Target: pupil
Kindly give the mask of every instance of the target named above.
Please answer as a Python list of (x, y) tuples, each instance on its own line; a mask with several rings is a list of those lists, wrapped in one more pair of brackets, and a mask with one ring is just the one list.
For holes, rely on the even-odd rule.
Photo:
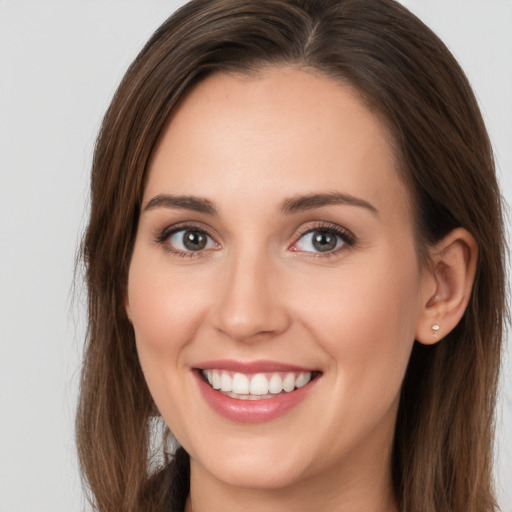
[(318, 231), (313, 234), (313, 245), (318, 251), (322, 252), (326, 252), (332, 250), (336, 247), (337, 242), (337, 238), (334, 234), (327, 232)]
[(203, 249), (206, 245), (207, 240), (205, 235), (198, 231), (185, 231), (183, 239), (184, 246), (188, 249), (192, 251), (197, 251)]

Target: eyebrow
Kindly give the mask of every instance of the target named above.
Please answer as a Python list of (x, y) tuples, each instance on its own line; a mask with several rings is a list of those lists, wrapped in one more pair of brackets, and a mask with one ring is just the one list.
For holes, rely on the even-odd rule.
[[(289, 215), (303, 211), (319, 208), (332, 205), (347, 205), (365, 208), (377, 216), (379, 215), (377, 208), (370, 203), (362, 199), (350, 195), (337, 192), (329, 192), (327, 193), (317, 193), (305, 195), (298, 195), (285, 199), (282, 203), (280, 209), (281, 213)], [(210, 200), (200, 197), (188, 195), (178, 195), (160, 194), (150, 199), (143, 209), (145, 211), (157, 208), (157, 207), (184, 209), (217, 216), (219, 211)]]
[(164, 194), (160, 194), (150, 199), (143, 209), (145, 211), (160, 207), (184, 209), (212, 215), (218, 215), (217, 209), (215, 207), (212, 202), (207, 199), (194, 196), (180, 196)]
[(304, 195), (300, 195), (294, 196), (283, 201), (281, 208), (281, 212), (285, 214), (291, 214), (307, 210), (319, 208), (331, 205), (347, 205), (365, 208), (379, 217), (378, 209), (370, 203), (360, 198), (350, 195), (337, 192), (330, 192), (328, 193), (323, 193)]

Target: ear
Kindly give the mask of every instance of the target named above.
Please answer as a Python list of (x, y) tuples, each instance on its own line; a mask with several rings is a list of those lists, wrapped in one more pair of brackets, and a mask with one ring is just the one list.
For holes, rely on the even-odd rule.
[(462, 317), (469, 301), (476, 270), (478, 251), (476, 242), (471, 234), (463, 228), (457, 228), (451, 232), (440, 242), (429, 250), (432, 264), (426, 269), (423, 281), (423, 308), (419, 317), (416, 333), (416, 340), (424, 344), (434, 344), (449, 333), (458, 323)]

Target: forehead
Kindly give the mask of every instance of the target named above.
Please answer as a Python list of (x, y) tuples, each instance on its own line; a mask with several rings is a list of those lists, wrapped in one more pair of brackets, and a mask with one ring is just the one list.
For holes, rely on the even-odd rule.
[(269, 202), (280, 200), (283, 195), (305, 194), (317, 189), (348, 193), (392, 207), (398, 202), (407, 202), (407, 194), (398, 174), (389, 132), (379, 117), (366, 107), (355, 90), (316, 73), (292, 68), (270, 68), (253, 75), (214, 74), (208, 77), (189, 92), (177, 108), (162, 134), (152, 159), (145, 197), (161, 193), (192, 193), (220, 200), (248, 196)]

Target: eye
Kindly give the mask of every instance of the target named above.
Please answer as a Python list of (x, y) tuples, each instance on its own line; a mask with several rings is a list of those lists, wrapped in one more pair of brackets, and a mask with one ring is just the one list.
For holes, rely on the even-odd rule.
[(195, 228), (187, 228), (183, 229), (175, 230), (165, 236), (165, 240), (170, 248), (172, 252), (183, 253), (197, 252), (210, 249), (214, 249), (218, 247), (218, 245), (205, 231)]
[(290, 249), (294, 251), (325, 253), (333, 252), (341, 248), (345, 245), (353, 245), (353, 239), (349, 234), (344, 232), (339, 229), (331, 228), (316, 228), (306, 232), (296, 241)]

